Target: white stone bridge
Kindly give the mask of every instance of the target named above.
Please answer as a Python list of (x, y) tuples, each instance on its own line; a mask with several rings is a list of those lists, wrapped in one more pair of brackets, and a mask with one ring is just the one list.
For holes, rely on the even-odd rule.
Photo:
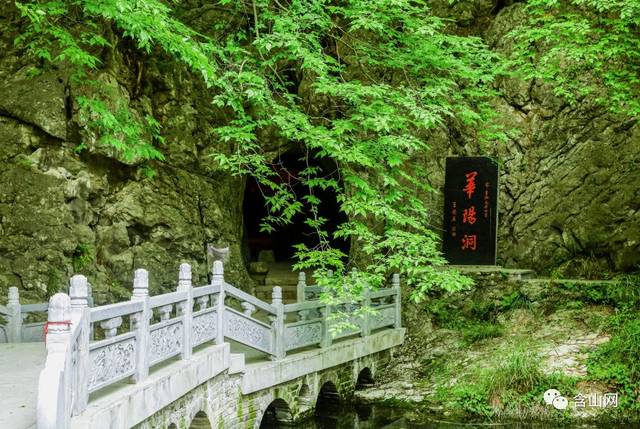
[[(400, 289), (398, 276), (394, 274), (391, 287), (373, 291), (367, 288), (358, 302), (328, 304), (318, 299), (319, 286), (306, 286), (304, 273), (300, 274), (297, 303), (283, 304), (280, 286), (273, 287), (272, 303), (264, 302), (224, 281), (222, 262), (214, 263), (211, 285), (192, 287), (190, 265), (181, 264), (176, 292), (149, 297), (148, 272), (142, 268), (135, 271), (132, 300), (91, 308), (88, 280), (82, 275), (71, 277), (69, 295), (58, 293), (47, 304), (20, 305), (16, 288), (11, 288), (8, 305), (0, 309), (7, 323), (0, 329), (0, 368), (0, 427), (21, 429), (108, 428), (258, 428), (266, 421), (291, 422), (312, 414), (318, 398), (330, 396), (349, 397), (359, 380), (369, 382), (405, 337), (400, 321)], [(376, 310), (351, 319), (352, 327), (332, 335), (335, 320), (330, 315), (338, 310), (349, 312), (366, 305)], [(23, 323), (26, 314), (48, 311), (47, 322)], [(46, 334), (45, 342), (31, 342), (42, 338), (43, 327)]]

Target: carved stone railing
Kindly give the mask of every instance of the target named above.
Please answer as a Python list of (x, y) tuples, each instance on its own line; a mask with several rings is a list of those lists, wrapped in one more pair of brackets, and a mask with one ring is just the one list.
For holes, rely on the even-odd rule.
[[(366, 286), (361, 296), (349, 302), (329, 304), (318, 300), (324, 291), (322, 287), (317, 285), (306, 286), (306, 276), (305, 272), (300, 272), (298, 278), (298, 303), (284, 305), (285, 316), (294, 312), (297, 316), (297, 321), (285, 325), (285, 351), (317, 345), (324, 347), (330, 346), (333, 340), (354, 335), (366, 336), (375, 330), (388, 327), (401, 328), (401, 301), (400, 282), (398, 273), (392, 276), (391, 287), (372, 291)], [(347, 316), (347, 320), (341, 320), (347, 327), (334, 332), (333, 325), (340, 322), (331, 318), (331, 313), (350, 314), (358, 314), (357, 310), (362, 310), (360, 315)], [(310, 296), (315, 299), (307, 300)]]
[[(86, 409), (90, 394), (124, 380), (139, 382), (147, 378), (151, 367), (171, 359), (189, 359), (196, 348), (208, 343), (221, 344), (228, 338), (265, 353), (273, 359), (283, 359), (288, 351), (316, 345), (327, 348), (332, 342), (330, 315), (333, 307), (318, 300), (284, 305), (280, 286), (273, 287), (272, 303), (265, 302), (225, 282), (222, 262), (216, 261), (213, 266), (211, 285), (192, 287), (191, 267), (187, 264), (181, 264), (176, 292), (150, 297), (148, 272), (142, 268), (135, 271), (132, 298), (128, 301), (90, 308), (87, 278), (79, 274), (70, 279), (70, 295), (56, 294), (50, 301), (46, 335), (47, 359), (39, 381), (37, 427), (41, 429), (67, 428), (72, 415), (77, 415)], [(392, 326), (400, 327), (399, 282), (396, 274), (393, 288), (366, 293), (359, 305), (370, 306), (377, 310), (373, 319), (354, 320), (357, 331), (337, 334), (340, 337), (355, 334), (368, 335), (372, 330)], [(298, 321), (286, 324), (285, 320), (288, 313), (296, 313)]]
[(40, 315), (43, 319), (48, 309), (48, 303), (34, 304), (20, 304), (18, 288), (16, 287), (9, 288), (7, 306), (0, 306), (0, 316), (5, 320), (5, 324), (0, 326), (0, 343), (8, 342), (12, 343), (19, 342), (35, 342), (43, 340), (43, 331), (44, 321), (38, 321), (29, 323), (25, 323), (25, 319), (30, 315)]
[[(18, 287), (9, 287), (7, 306), (0, 305), (0, 343), (39, 342), (44, 340), (44, 336), (43, 329), (46, 323), (46, 315), (48, 311), (49, 303), (20, 304), (20, 299)], [(88, 284), (88, 301), (90, 306), (92, 306), (91, 288)], [(25, 319), (32, 319), (32, 321), (25, 323)], [(5, 324), (1, 324), (3, 318)]]
[(59, 293), (50, 298), (48, 309), (48, 320), (45, 326), (45, 339), (47, 354), (44, 367), (40, 374), (38, 388), (37, 415), (37, 428), (67, 428), (72, 413), (81, 411), (86, 408), (88, 396), (86, 383), (89, 334), (89, 312), (87, 278), (79, 275), (72, 278), (70, 284), (70, 295)]

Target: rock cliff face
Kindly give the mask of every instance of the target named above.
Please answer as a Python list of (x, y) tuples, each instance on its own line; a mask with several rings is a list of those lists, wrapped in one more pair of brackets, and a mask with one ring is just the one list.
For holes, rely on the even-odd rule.
[[(501, 171), (499, 202), (499, 231), (498, 258), (501, 265), (531, 268), (544, 272), (556, 269), (563, 275), (599, 276), (612, 271), (637, 270), (640, 262), (640, 175), (640, 126), (636, 120), (612, 116), (589, 100), (584, 100), (576, 106), (571, 106), (554, 96), (551, 88), (536, 81), (526, 82), (507, 78), (499, 83), (502, 96), (494, 101), (502, 121), (511, 129), (509, 141), (487, 148), (478, 147), (469, 131), (450, 131), (437, 137), (433, 155), (435, 184), (442, 185), (445, 159), (446, 155), (477, 155), (483, 153), (498, 160)], [(510, 40), (504, 36), (513, 27), (524, 20), (523, 3), (486, 2), (480, 0), (449, 5), (441, 3), (436, 9), (438, 13), (457, 19), (459, 31), (481, 35), (493, 49), (506, 54), (510, 51)]]
[[(500, 250), (506, 263), (541, 269), (559, 267), (568, 274), (601, 275), (603, 271), (638, 269), (640, 261), (640, 186), (640, 125), (627, 117), (614, 117), (586, 100), (576, 106), (571, 106), (556, 98), (550, 88), (537, 82), (518, 82), (506, 80), (500, 85), (504, 96), (499, 102), (505, 119), (520, 133), (497, 150), (500, 160), (504, 162), (501, 193), (501, 231)], [(486, 39), (496, 50), (509, 51), (509, 43), (503, 36), (507, 30), (521, 20), (523, 4), (516, 4), (501, 11), (487, 32)]]
[[(74, 100), (75, 89), (66, 70), (46, 69), (36, 77), (30, 76), (31, 66), (13, 46), (13, 37), (19, 29), (17, 12), (12, 5), (0, 6), (0, 21), (5, 30), (0, 35), (0, 160), (0, 294), (4, 297), (9, 286), (17, 285), (28, 300), (38, 300), (65, 287), (66, 279), (75, 272), (87, 273), (101, 302), (126, 295), (134, 268), (145, 267), (151, 272), (152, 293), (176, 286), (178, 264), (184, 260), (194, 265), (194, 282), (205, 283), (208, 270), (207, 243), (231, 247), (228, 275), (235, 281), (249, 282), (241, 255), (243, 181), (212, 169), (208, 154), (220, 148), (210, 132), (212, 120), (221, 115), (200, 95), (199, 83), (180, 68), (158, 61), (139, 62), (121, 45), (110, 54), (99, 80), (127, 97), (131, 108), (139, 114), (153, 113), (161, 122), (166, 142), (161, 148), (168, 161), (153, 165), (156, 174), (150, 178), (139, 165), (116, 160), (98, 146), (76, 154), (75, 147), (86, 139)], [(505, 121), (520, 132), (508, 142), (487, 150), (502, 162), (499, 256), (503, 264), (547, 270), (559, 266), (578, 272), (634, 269), (640, 261), (640, 130), (636, 122), (612, 117), (586, 102), (573, 108), (553, 97), (550, 90), (537, 82), (504, 81), (500, 84), (504, 95), (495, 102)], [(509, 5), (470, 1), (466, 8), (450, 9), (444, 4), (436, 11), (458, 15), (461, 32), (482, 34), (495, 50), (509, 51), (504, 33), (520, 19), (522, 4)], [(432, 157), (435, 184), (441, 183), (446, 154), (478, 154), (480, 150), (468, 134), (452, 131), (437, 137)]]
[[(168, 161), (152, 165), (156, 174), (150, 178), (141, 166), (112, 159), (99, 145), (77, 154), (75, 148), (87, 137), (82, 132), (73, 97), (74, 88), (65, 70), (46, 69), (36, 77), (27, 76), (32, 67), (13, 46), (12, 40), (17, 31), (17, 13), (11, 5), (1, 7), (0, 20), (7, 29), (0, 37), (0, 102), (0, 184), (0, 296), (5, 297), (9, 286), (18, 285), (25, 300), (39, 300), (66, 287), (67, 278), (75, 272), (86, 273), (94, 287), (95, 298), (99, 303), (125, 297), (131, 288), (133, 269), (143, 267), (150, 270), (151, 294), (176, 287), (179, 263), (186, 262), (193, 264), (194, 284), (206, 284), (212, 260), (205, 249), (209, 243), (222, 247), (230, 245), (231, 253), (226, 276), (233, 281), (251, 285), (241, 258), (243, 180), (213, 171), (207, 153), (214, 144), (207, 132), (212, 114), (210, 104), (198, 98), (199, 88), (179, 69), (165, 70), (153, 63), (140, 70), (122, 53), (117, 52), (110, 57), (99, 79), (112, 89), (125, 94), (132, 108), (141, 114), (152, 112), (162, 123), (167, 142), (161, 149)], [(141, 73), (143, 84), (139, 86), (134, 73)]]

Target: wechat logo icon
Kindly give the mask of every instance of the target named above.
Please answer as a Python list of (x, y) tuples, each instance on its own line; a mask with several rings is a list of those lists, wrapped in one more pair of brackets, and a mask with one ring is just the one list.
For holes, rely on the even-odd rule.
[(563, 396), (561, 394), (558, 390), (554, 389), (550, 389), (545, 392), (543, 396), (544, 400), (547, 405), (551, 405), (555, 408), (559, 410), (565, 410), (568, 406), (568, 400)]

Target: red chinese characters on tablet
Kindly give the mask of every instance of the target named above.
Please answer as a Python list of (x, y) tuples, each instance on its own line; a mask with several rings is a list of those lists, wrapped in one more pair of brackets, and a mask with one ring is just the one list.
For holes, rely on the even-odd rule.
[(475, 180), (477, 175), (477, 171), (471, 171), (465, 175), (466, 180), (466, 184), (464, 188), (463, 189), (464, 193), (466, 193), (468, 198), (471, 199), (476, 188), (476, 184)]
[(475, 251), (477, 248), (477, 235), (475, 234), (470, 235), (466, 234), (465, 234), (461, 240), (462, 244), (462, 250), (470, 250)]

